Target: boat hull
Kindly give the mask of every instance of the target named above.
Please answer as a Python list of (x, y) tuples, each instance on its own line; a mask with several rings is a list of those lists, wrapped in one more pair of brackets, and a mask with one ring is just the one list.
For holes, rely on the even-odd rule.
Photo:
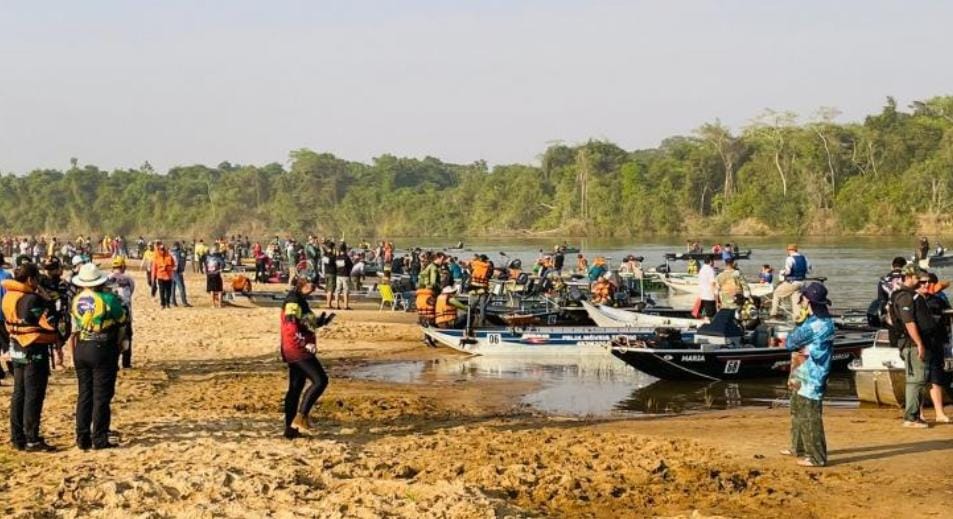
[[(474, 330), (469, 334), (464, 330), (431, 328), (423, 328), (426, 337), (432, 342), (467, 354), (491, 356), (500, 355), (523, 355), (540, 356), (595, 355), (608, 356), (612, 341), (622, 338), (632, 341), (642, 340), (652, 337), (655, 332), (651, 329), (622, 328), (574, 327), (545, 327), (521, 329), (499, 328), (485, 328)], [(691, 341), (691, 335), (687, 335), (683, 338)]]
[[(711, 351), (692, 348), (678, 349), (613, 346), (611, 353), (636, 369), (663, 380), (737, 380), (787, 377), (790, 371), (791, 353), (782, 348), (723, 348)], [(844, 340), (835, 344), (832, 362), (832, 371), (846, 371), (851, 362), (860, 357), (861, 351), (870, 344), (870, 337), (859, 337), (852, 340)]]

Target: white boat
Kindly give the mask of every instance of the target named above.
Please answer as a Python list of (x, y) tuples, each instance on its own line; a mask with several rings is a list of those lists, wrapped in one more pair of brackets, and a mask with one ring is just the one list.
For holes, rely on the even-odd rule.
[(597, 326), (606, 327), (676, 328), (681, 329), (692, 329), (705, 324), (707, 320), (661, 316), (619, 309), (604, 305), (594, 305), (584, 300), (582, 304), (590, 318)]
[[(620, 327), (616, 328), (594, 327), (589, 326), (579, 327), (554, 326), (550, 327), (502, 328), (481, 328), (470, 331), (459, 329), (445, 329), (425, 327), (423, 331), (428, 341), (468, 354), (492, 356), (499, 355), (563, 356), (609, 355), (609, 349), (613, 340), (623, 338), (633, 341), (642, 340), (655, 335), (655, 328)], [(695, 332), (685, 330), (686, 340), (690, 340)]]
[[(697, 295), (699, 290), (697, 276), (685, 275), (672, 276), (661, 278), (662, 282), (675, 294), (684, 294)], [(773, 292), (773, 285), (769, 284), (753, 283), (748, 283), (750, 295), (762, 298), (770, 296)]]
[(852, 363), (849, 368), (854, 374), (856, 391), (859, 401), (898, 407), (904, 407), (905, 379), (905, 365), (898, 349), (890, 345), (887, 330), (879, 330), (875, 335), (873, 346), (862, 350), (860, 360)]

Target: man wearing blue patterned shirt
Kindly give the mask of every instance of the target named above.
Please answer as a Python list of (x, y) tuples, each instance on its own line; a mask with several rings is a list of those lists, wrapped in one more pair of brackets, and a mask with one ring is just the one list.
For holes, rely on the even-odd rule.
[(835, 328), (828, 309), (827, 289), (821, 283), (812, 283), (801, 291), (800, 304), (808, 310), (808, 318), (787, 336), (786, 346), (789, 351), (798, 352), (792, 359), (792, 369), (789, 384), (795, 392), (791, 400), (791, 448), (781, 453), (799, 457), (798, 465), (809, 467), (821, 467), (827, 464), (827, 448), (822, 419), (823, 399), (831, 366)]

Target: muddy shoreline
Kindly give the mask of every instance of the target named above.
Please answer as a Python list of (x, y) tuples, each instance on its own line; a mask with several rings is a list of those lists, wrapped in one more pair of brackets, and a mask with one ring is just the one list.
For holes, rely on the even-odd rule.
[[(448, 380), (416, 384), (385, 383), (352, 379), (349, 371), (369, 363), (456, 357), (456, 353), (425, 348), (409, 314), (377, 311), (368, 307), (345, 313), (321, 337), (319, 350), (333, 381), (316, 409), (318, 432), (293, 442), (281, 438), (281, 402), (286, 386), (284, 365), (277, 358), (277, 309), (210, 308), (199, 278), (188, 278), (194, 308), (160, 311), (141, 281), (136, 298), (136, 369), (121, 373), (113, 411), (121, 449), (86, 453), (71, 447), (76, 387), (70, 370), (52, 375), (42, 429), (49, 442), (63, 449), (55, 454), (21, 454), (4, 442), (0, 452), (0, 510), (5, 517), (619, 517), (666, 516), (943, 517), (953, 502), (953, 426), (938, 426), (925, 431), (901, 429), (897, 409), (825, 409), (831, 467), (804, 470), (776, 453), (787, 443), (788, 417), (785, 409), (741, 409), (649, 418), (572, 418), (549, 416), (520, 403), (520, 395), (532, 389), (533, 382)], [(9, 379), (0, 389), (0, 422), (8, 423)]]

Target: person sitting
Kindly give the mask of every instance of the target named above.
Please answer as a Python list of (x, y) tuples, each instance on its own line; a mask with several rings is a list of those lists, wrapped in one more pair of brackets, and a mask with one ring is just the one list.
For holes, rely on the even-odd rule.
[(592, 286), (592, 295), (591, 297), (592, 303), (598, 305), (611, 303), (614, 290), (613, 291), (613, 286), (609, 279), (608, 275), (602, 275)]
[(764, 264), (761, 271), (759, 275), (759, 283), (763, 285), (769, 285), (773, 284), (774, 274), (773, 268), (769, 264)]
[(438, 328), (461, 328), (466, 324), (468, 307), (455, 297), (456, 291), (454, 287), (448, 286), (443, 289), (436, 299), (435, 308), (435, 323)]

